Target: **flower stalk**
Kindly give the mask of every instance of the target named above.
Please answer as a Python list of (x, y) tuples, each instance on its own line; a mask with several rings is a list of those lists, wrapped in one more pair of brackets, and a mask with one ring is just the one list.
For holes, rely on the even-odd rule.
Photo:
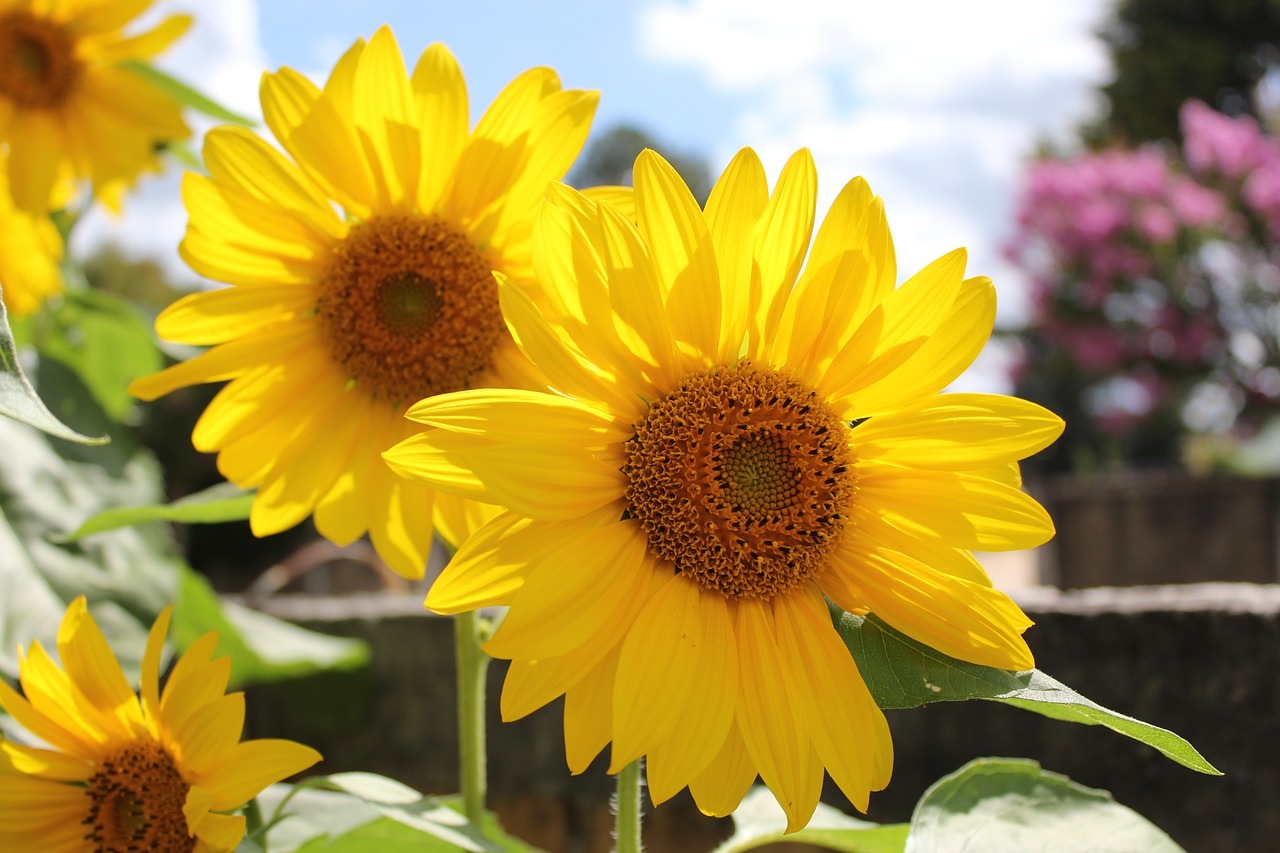
[(617, 776), (615, 811), (615, 853), (642, 853), (641, 831), (642, 820), (640, 796), (641, 790), (641, 771), (642, 759), (637, 759), (624, 767)]
[(480, 647), (489, 630), (489, 623), (472, 610), (455, 616), (455, 650), (457, 681), (461, 787), (465, 815), (470, 823), (480, 826), (484, 815), (487, 786), (487, 764), (485, 714), (486, 700), (486, 680), (489, 658)]

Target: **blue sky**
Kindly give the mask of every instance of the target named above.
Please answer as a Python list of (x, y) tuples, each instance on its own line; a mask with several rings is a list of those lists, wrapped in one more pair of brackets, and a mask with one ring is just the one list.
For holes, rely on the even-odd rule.
[[(597, 130), (625, 121), (641, 126), (672, 150), (705, 155), (716, 174), (744, 144), (756, 148), (772, 177), (796, 148), (809, 147), (819, 167), (819, 216), (845, 182), (861, 174), (885, 200), (897, 249), (901, 279), (958, 245), (969, 247), (969, 273), (991, 275), (1000, 292), (1000, 323), (1015, 324), (1026, 314), (1020, 276), (1000, 255), (1011, 228), (1012, 202), (1027, 158), (1041, 139), (1060, 141), (1097, 109), (1093, 91), (1110, 73), (1104, 52), (1094, 35), (1108, 0), (901, 0), (892, 4), (874, 0), (473, 0), (469, 2), (355, 0), (167, 0), (160, 11), (187, 10), (196, 16), (197, 24), (160, 64), (240, 112), (258, 116), (257, 85), (263, 70), (289, 65), (322, 83), (337, 57), (358, 37), (368, 37), (383, 23), (392, 25), (410, 67), (429, 42), (444, 41), (458, 57), (470, 89), (473, 121), (507, 80), (535, 64), (555, 67), (567, 87), (600, 89)], [(198, 283), (175, 254), (185, 225), (176, 172), (146, 182), (118, 221), (97, 214), (78, 234), (78, 248), (111, 239), (134, 253), (159, 257), (179, 280)], [(996, 377), (999, 367), (978, 370)]]

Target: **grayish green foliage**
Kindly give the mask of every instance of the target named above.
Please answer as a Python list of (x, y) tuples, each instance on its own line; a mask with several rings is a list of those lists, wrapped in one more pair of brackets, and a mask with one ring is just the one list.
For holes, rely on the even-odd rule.
[(223, 482), (169, 503), (107, 509), (86, 520), (67, 540), (74, 541), (101, 532), (153, 521), (165, 521), (183, 523), (218, 523), (248, 519), (255, 494), (230, 483)]
[(1035, 762), (1013, 759), (979, 758), (933, 784), (917, 803), (904, 853), (967, 853), (971, 851), (1003, 853), (1182, 853), (1182, 848), (1142, 816), (1114, 801), (1109, 793), (1082, 786), (1061, 775), (1041, 770)]
[(791, 835), (784, 835), (787, 820), (783, 811), (767, 788), (757, 786), (748, 793), (732, 817), (735, 829), (733, 835), (719, 846), (713, 853), (738, 853), (779, 841), (803, 842), (846, 853), (901, 853), (909, 830), (906, 824), (882, 825), (856, 819), (820, 802), (811, 821), (805, 829)]
[(89, 437), (75, 431), (58, 420), (39, 397), (21, 368), (14, 339), (9, 324), (1, 292), (0, 294), (0, 414), (28, 424), (65, 440), (91, 445), (102, 444), (108, 441), (107, 436)]

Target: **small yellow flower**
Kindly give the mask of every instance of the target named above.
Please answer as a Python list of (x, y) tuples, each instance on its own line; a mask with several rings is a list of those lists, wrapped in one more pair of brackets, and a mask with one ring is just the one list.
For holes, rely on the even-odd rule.
[(285, 740), (240, 740), (245, 713), (243, 693), (224, 694), (230, 671), (230, 659), (213, 657), (217, 633), (204, 635), (175, 663), (162, 694), (159, 687), (161, 654), (172, 608), (167, 608), (152, 626), (144, 654), (140, 697), (135, 695), (81, 596), (70, 604), (57, 636), (61, 669), (37, 642), (19, 658), (22, 696), (0, 680), (0, 707), (50, 748), (27, 746), (12, 740), (0, 741), (0, 849), (49, 853), (115, 853), (123, 850), (211, 853), (234, 850), (244, 836), (245, 817), (224, 813), (242, 806), (269, 785), (312, 766), (321, 756), (309, 747)]
[(6, 311), (11, 318), (20, 318), (34, 311), (49, 297), (61, 292), (63, 285), (59, 264), (63, 250), (62, 238), (47, 215), (29, 213), (15, 208), (9, 195), (3, 165), (3, 157), (0, 157), (0, 289)]
[(771, 196), (757, 155), (745, 148), (729, 165), (702, 211), (669, 163), (646, 151), (634, 165), (637, 221), (558, 184), (552, 187), (535, 231), (534, 263), (547, 296), (540, 306), (516, 288), (502, 287), (502, 304), (515, 338), (561, 394), (479, 389), (425, 399), (408, 411), (423, 431), (384, 455), (394, 468), (418, 482), (510, 508), (468, 539), (430, 591), (426, 606), (446, 614), (499, 604), (511, 607), (487, 651), (512, 661), (501, 698), (504, 719), (519, 718), (563, 694), (569, 768), (579, 773), (612, 741), (611, 773), (645, 755), (651, 796), (659, 803), (687, 786), (703, 812), (731, 813), (758, 774), (778, 798), (794, 831), (812, 816), (826, 770), (858, 809), (890, 779), (890, 731), (830, 620), (826, 602), (877, 615), (913, 638), (963, 660), (1013, 670), (1034, 665), (1021, 633), (1031, 624), (1015, 603), (994, 588), (969, 551), (1026, 548), (1047, 541), (1054, 529), (1042, 508), (1019, 489), (1016, 461), (1051, 443), (1063, 427), (1059, 418), (1030, 403), (996, 395), (939, 394), (980, 352), (993, 326), (995, 295), (989, 279), (964, 279), (965, 251), (946, 254), (900, 286), (883, 206), (860, 178), (845, 186), (812, 241), (817, 173), (805, 150), (790, 159)]
[(546, 381), (520, 354), (503, 324), (493, 270), (527, 282), (532, 276), (529, 243), (534, 215), (548, 181), (565, 175), (585, 141), (599, 96), (594, 92), (563, 89), (551, 68), (533, 68), (511, 82), (470, 130), (466, 86), (453, 54), (440, 43), (426, 49), (410, 77), (393, 34), (384, 26), (367, 45), (361, 39), (340, 59), (323, 91), (289, 67), (263, 77), (262, 98), (266, 122), (292, 160), (242, 128), (217, 128), (206, 136), (205, 158), (211, 177), (187, 174), (183, 192), (191, 220), (180, 251), (196, 273), (237, 286), (182, 298), (158, 317), (157, 332), (171, 341), (217, 345), (203, 355), (133, 383), (130, 392), (147, 400), (194, 383), (232, 380), (210, 404), (192, 434), (197, 449), (218, 453), (218, 468), (231, 482), (258, 489), (250, 522), (258, 536), (285, 530), (312, 514), (320, 534), (343, 545), (368, 531), (380, 556), (402, 575), (422, 577), (434, 524), (455, 544), (473, 524), (474, 506), (394, 476), (378, 455), (412, 432), (403, 412), (418, 399), (465, 388), (493, 386), (544, 387)]
[(94, 193), (114, 207), (122, 188), (154, 164), (156, 144), (189, 136), (179, 104), (124, 64), (130, 61), (148, 62), (184, 33), (192, 21), (187, 15), (173, 15), (149, 31), (127, 35), (122, 30), (153, 3), (147, 0), (0, 0), (0, 141), (9, 147), (8, 177), (17, 206), (36, 213), (64, 205), (69, 182), (91, 181)]

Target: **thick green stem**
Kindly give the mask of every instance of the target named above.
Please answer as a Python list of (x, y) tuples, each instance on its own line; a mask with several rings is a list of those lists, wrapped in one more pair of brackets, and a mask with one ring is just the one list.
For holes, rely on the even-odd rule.
[(461, 786), (465, 814), (470, 823), (480, 826), (484, 815), (487, 786), (486, 731), (485, 722), (486, 698), (486, 678), (489, 658), (480, 647), (488, 628), (486, 622), (473, 611), (455, 615), (455, 649), (457, 680)]
[(617, 777), (617, 788), (615, 808), (615, 853), (642, 853), (641, 832), (641, 771), (642, 759), (638, 759), (623, 768)]

